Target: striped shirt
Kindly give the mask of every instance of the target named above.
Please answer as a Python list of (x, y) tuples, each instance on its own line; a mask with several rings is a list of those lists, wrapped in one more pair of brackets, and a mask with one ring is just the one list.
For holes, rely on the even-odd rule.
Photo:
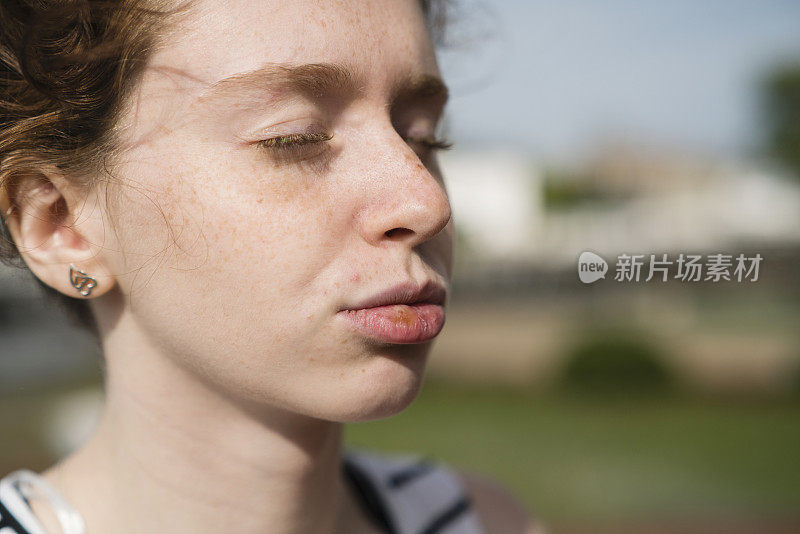
[(344, 466), (347, 477), (362, 496), (361, 502), (366, 504), (366, 512), (386, 534), (485, 534), (464, 487), (454, 471), (445, 464), (414, 454), (381, 454), (361, 449), (351, 448), (345, 452)]
[[(386, 534), (486, 534), (472, 506), (468, 495), (456, 473), (447, 465), (417, 454), (395, 454), (379, 453), (352, 447), (344, 450), (342, 466), (344, 477), (366, 515), (378, 529)], [(16, 471), (0, 480), (0, 534), (48, 534), (30, 508), (25, 486), (36, 486), (40, 493), (48, 494), (61, 523), (64, 534), (86, 534), (82, 522), (77, 513), (47, 485), (42, 478), (29, 471)]]

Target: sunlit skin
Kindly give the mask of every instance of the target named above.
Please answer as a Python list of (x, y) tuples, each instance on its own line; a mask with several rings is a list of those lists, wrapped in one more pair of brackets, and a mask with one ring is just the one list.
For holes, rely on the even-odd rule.
[[(86, 519), (89, 533), (375, 533), (341, 479), (342, 423), (382, 418), (402, 412), (417, 396), (432, 342), (397, 344), (377, 342), (352, 329), (337, 311), (399, 283), (433, 281), (448, 288), (452, 267), (453, 223), (447, 193), (436, 163), (437, 129), (447, 97), (421, 9), (416, 0), (302, 1), (205, 0), (174, 21), (119, 118), (116, 131), (122, 151), (87, 196), (72, 191), (54, 174), (53, 184), (38, 191), (39, 206), (64, 196), (70, 209), (66, 226), (47, 226), (31, 204), (11, 226), (27, 263), (38, 277), (69, 296), (76, 296), (67, 276), (69, 262), (98, 279), (90, 299), (100, 327), (106, 367), (106, 407), (97, 431), (80, 450), (44, 474)], [(404, 326), (415, 320), (415, 311), (396, 307), (394, 321)]]
[(100, 428), (87, 445), (47, 475), (84, 516), (91, 532), (204, 532), (281, 533), (370, 532), (369, 526), (340, 481), (341, 422), (372, 420), (401, 412), (417, 395), (431, 343), (396, 345), (371, 341), (347, 326), (335, 312), (400, 282), (433, 280), (447, 287), (451, 270), (453, 225), (447, 194), (435, 162), (434, 142), (446, 95), (434, 82), (440, 78), (425, 20), (416, 1), (200, 2), (179, 19), (155, 55), (118, 123), (123, 154), (76, 213), (75, 229), (94, 259), (75, 263), (99, 280), (91, 301), (100, 323), (107, 366), (107, 405)]

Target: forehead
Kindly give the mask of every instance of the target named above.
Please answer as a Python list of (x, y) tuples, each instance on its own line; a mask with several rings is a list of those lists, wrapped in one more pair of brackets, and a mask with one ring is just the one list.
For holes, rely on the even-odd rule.
[(348, 65), (356, 73), (367, 73), (370, 83), (380, 86), (395, 83), (397, 78), (409, 78), (424, 75), (437, 75), (438, 71), (430, 38), (418, 0), (235, 0), (201, 0), (192, 3), (191, 9), (174, 20), (169, 34), (149, 62), (156, 72), (179, 73), (183, 84), (197, 86), (198, 91), (205, 92), (221, 81), (261, 69), (266, 64), (280, 65), (319, 64)]

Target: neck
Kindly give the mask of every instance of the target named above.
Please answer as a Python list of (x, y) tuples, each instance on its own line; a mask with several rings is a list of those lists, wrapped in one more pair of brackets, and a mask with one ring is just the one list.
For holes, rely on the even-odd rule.
[(90, 442), (47, 475), (84, 516), (89, 532), (161, 532), (198, 534), (224, 532), (291, 534), (352, 531), (358, 508), (343, 481), (341, 466), (342, 425), (270, 407), (252, 407), (234, 399), (227, 398), (132, 335), (136, 329), (126, 328), (123, 320), (104, 342), (107, 365), (105, 414)]

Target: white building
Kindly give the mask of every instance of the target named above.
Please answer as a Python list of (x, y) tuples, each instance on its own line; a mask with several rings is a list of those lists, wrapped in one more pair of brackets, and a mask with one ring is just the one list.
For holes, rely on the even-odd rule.
[[(601, 254), (691, 252), (703, 251), (735, 253), (742, 246), (800, 245), (800, 184), (763, 170), (733, 165), (697, 165), (694, 176), (689, 170), (693, 166), (676, 160), (673, 168), (666, 164), (638, 167), (637, 171), (603, 176), (593, 185), (616, 191), (623, 189), (627, 180), (631, 194), (627, 200), (613, 203), (597, 202), (582, 204), (566, 210), (546, 210), (542, 197), (543, 173), (530, 158), (518, 153), (498, 152), (455, 152), (442, 155), (441, 160), (453, 206), (455, 222), (481, 262), (512, 261), (561, 268), (574, 265), (581, 251), (593, 250)], [(664, 184), (674, 173), (675, 181)]]
[(542, 226), (541, 175), (532, 161), (523, 154), (512, 152), (472, 152), (454, 151), (440, 156), (440, 164), (444, 174), (451, 202), (455, 224), (463, 236), (483, 259), (492, 260), (517, 259), (520, 255), (530, 251), (537, 238), (537, 233)]

